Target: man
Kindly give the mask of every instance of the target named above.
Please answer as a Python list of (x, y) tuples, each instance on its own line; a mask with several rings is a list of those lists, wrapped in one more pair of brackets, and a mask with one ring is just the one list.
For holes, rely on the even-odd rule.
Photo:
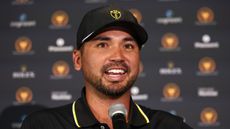
[(147, 41), (147, 33), (137, 22), (136, 18), (128, 11), (112, 6), (106, 6), (89, 11), (84, 17), (77, 32), (77, 48), (73, 53), (73, 58), (74, 66), (77, 71), (82, 70), (83, 72), (85, 85), (83, 89), (81, 98), (71, 104), (55, 108), (37, 112), (32, 114), (27, 118), (25, 120), (22, 126), (22, 129), (73, 129), (77, 128), (96, 129), (113, 129), (113, 122), (109, 115), (108, 111), (111, 105), (115, 103), (119, 103), (123, 104), (127, 111), (125, 119), (128, 129), (192, 129), (188, 125), (184, 123), (182, 118), (170, 114), (162, 111), (154, 110), (149, 109), (134, 103), (131, 97), (130, 89), (134, 83), (139, 73), (140, 55), (141, 46)]

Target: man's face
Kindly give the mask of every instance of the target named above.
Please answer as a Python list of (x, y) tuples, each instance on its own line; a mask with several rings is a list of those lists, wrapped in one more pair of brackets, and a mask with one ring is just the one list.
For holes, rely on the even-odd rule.
[(78, 69), (82, 69), (84, 75), (85, 81), (85, 85), (93, 87), (97, 90), (105, 95), (116, 98), (120, 96), (129, 90), (135, 81), (138, 75), (139, 71), (140, 56), (139, 54), (140, 50), (136, 42), (132, 36), (128, 33), (120, 30), (109, 30), (99, 34), (89, 41), (84, 44), (83, 50), (80, 54), (80, 61)]

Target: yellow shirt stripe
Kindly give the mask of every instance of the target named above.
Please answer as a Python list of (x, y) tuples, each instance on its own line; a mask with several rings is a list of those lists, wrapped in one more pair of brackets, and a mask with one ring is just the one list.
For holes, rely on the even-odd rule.
[(79, 125), (76, 113), (75, 109), (75, 105), (76, 101), (74, 101), (72, 105), (72, 111), (74, 119), (74, 121), (77, 127), (80, 128), (82, 126)]
[(145, 119), (147, 124), (148, 122), (149, 124), (149, 119), (148, 118), (141, 108), (140, 108), (138, 104), (136, 104), (137, 107), (140, 112)]

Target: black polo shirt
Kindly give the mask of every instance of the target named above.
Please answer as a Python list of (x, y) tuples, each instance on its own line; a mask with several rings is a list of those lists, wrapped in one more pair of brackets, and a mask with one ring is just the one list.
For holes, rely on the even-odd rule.
[[(85, 129), (109, 129), (106, 123), (100, 123), (94, 116), (90, 110), (87, 103), (85, 95), (85, 90), (83, 90), (82, 95), (78, 100), (70, 104), (60, 107), (35, 112), (28, 116), (23, 122), (21, 129), (76, 129), (80, 128)], [(130, 113), (128, 125), (128, 129), (193, 129), (183, 122), (182, 118), (178, 117), (162, 111), (149, 109), (145, 107), (135, 104), (131, 99), (130, 109)]]

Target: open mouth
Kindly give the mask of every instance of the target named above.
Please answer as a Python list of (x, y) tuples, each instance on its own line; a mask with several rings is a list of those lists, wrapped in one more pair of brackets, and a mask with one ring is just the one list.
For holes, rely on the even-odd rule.
[(112, 81), (115, 82), (113, 81), (119, 82), (125, 79), (126, 75), (127, 75), (127, 71), (129, 71), (125, 68), (121, 67), (119, 68), (109, 68), (105, 70), (106, 79), (110, 81)]
[(105, 73), (111, 75), (122, 75), (128, 72), (127, 71), (127, 70), (119, 68), (112, 68), (107, 70), (106, 69)]

